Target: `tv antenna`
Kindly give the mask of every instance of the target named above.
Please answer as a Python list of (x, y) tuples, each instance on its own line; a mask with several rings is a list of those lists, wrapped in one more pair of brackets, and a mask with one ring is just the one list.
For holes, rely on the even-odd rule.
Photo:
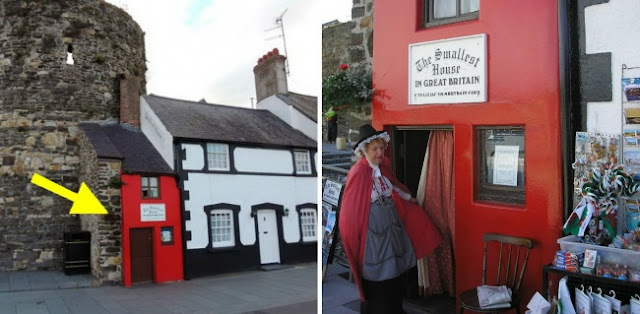
[(290, 72), (289, 69), (288, 56), (287, 52), (285, 34), (284, 30), (283, 17), (285, 13), (286, 13), (288, 9), (285, 9), (283, 13), (278, 17), (275, 20), (275, 24), (277, 25), (264, 31), (267, 32), (280, 28), (281, 32), (281, 35), (276, 36), (268, 38), (265, 40), (270, 40), (278, 38), (282, 38), (283, 42), (285, 59), (285, 73), (289, 76)]

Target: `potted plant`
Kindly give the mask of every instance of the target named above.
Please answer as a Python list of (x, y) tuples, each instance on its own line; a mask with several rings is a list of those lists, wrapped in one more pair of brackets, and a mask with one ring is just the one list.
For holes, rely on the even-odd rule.
[(349, 67), (347, 64), (341, 64), (338, 72), (329, 76), (322, 81), (322, 92), (323, 112), (327, 112), (333, 107), (334, 109), (359, 108), (364, 105), (370, 103), (375, 91), (372, 86), (372, 74), (370, 68), (365, 64), (361, 64)]

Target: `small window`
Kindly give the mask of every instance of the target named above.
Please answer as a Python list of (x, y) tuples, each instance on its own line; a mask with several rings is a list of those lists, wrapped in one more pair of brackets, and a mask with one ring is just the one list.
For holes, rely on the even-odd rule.
[(66, 63), (70, 65), (74, 65), (73, 52), (73, 47), (70, 43), (67, 48), (67, 56)]
[(510, 204), (525, 205), (525, 127), (510, 126), (502, 127), (483, 127), (477, 128), (478, 151), (478, 170), (476, 199)]
[(159, 182), (157, 177), (142, 177), (141, 180), (142, 194), (142, 198), (159, 198)]
[(311, 174), (311, 167), (310, 160), (309, 151), (295, 151), (295, 155), (296, 171), (299, 174)]
[(208, 170), (230, 170), (229, 163), (229, 153), (227, 144), (215, 144), (211, 143), (207, 145), (207, 152)]
[(317, 222), (316, 213), (316, 209), (301, 209), (300, 212), (300, 221), (302, 234), (302, 238), (303, 242), (317, 241), (316, 234)]
[(234, 229), (233, 216), (233, 210), (212, 210), (210, 214), (211, 242), (213, 248), (230, 247), (234, 247), (235, 245)]
[(479, 0), (425, 0), (424, 4), (425, 6), (425, 26), (428, 27), (470, 20), (478, 18), (479, 6)]
[(161, 232), (160, 236), (162, 246), (169, 245), (173, 245), (174, 243), (174, 238), (173, 227), (171, 226), (164, 226), (166, 227), (161, 227)]

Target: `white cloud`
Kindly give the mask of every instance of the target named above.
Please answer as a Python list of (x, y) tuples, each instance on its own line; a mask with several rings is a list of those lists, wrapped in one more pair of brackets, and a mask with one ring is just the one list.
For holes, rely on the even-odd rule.
[(250, 98), (255, 98), (255, 84), (252, 70), (261, 56), (276, 47), (284, 54), (282, 38), (266, 39), (280, 35), (280, 30), (265, 31), (276, 26), (275, 19), (286, 9), (284, 23), (290, 74), (288, 81), (289, 91), (318, 96), (321, 91), (321, 24), (336, 19), (343, 21), (350, 19), (352, 0), (191, 0), (187, 1), (165, 0), (106, 0), (126, 9), (138, 23), (146, 34), (145, 39), (148, 64), (147, 81), (147, 92), (170, 97), (197, 101), (204, 97), (210, 102), (229, 105), (250, 107)]

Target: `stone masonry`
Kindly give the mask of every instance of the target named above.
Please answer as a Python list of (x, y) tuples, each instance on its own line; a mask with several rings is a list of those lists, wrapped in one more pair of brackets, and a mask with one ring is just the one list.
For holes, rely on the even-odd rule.
[(374, 0), (353, 0), (352, 15), (351, 43), (354, 47), (350, 51), (350, 55), (351, 63), (357, 63), (364, 62), (371, 66), (373, 57), (373, 8)]
[[(0, 4), (0, 270), (31, 270), (62, 269), (63, 232), (81, 230), (80, 218), (68, 215), (71, 202), (28, 182), (35, 171), (75, 192), (84, 179), (106, 206), (111, 206), (112, 212), (97, 223), (98, 236), (93, 235), (103, 246), (93, 268), (95, 272), (100, 267), (113, 271), (99, 276), (102, 281), (117, 281), (115, 273), (119, 272), (119, 230), (110, 219), (119, 219), (119, 197), (112, 189), (104, 189), (106, 179), (93, 179), (80, 175), (81, 164), (79, 147), (80, 133), (78, 123), (82, 121), (119, 117), (120, 78), (129, 75), (140, 81), (138, 94), (145, 93), (145, 65), (144, 33), (126, 12), (101, 0), (72, 0), (38, 1), (2, 0)], [(110, 162), (99, 162), (96, 171), (106, 178), (119, 172), (119, 167)], [(67, 64), (67, 53), (71, 49), (74, 65)], [(90, 227), (83, 222), (82, 229)]]
[(121, 160), (107, 159), (99, 159), (93, 147), (85, 133), (81, 131), (78, 138), (80, 163), (79, 176), (79, 181), (84, 182), (92, 189), (98, 199), (108, 211), (108, 215), (82, 215), (80, 219), (82, 230), (87, 230), (91, 232), (91, 266), (92, 274), (96, 277), (100, 284), (122, 284), (121, 220), (121, 195), (120, 191), (121, 183), (120, 177), (121, 167)]
[[(328, 76), (337, 72), (340, 64), (345, 63), (352, 66), (358, 64), (364, 63), (370, 67), (373, 60), (373, 0), (353, 0), (352, 13), (352, 20), (344, 23), (329, 23), (323, 28), (322, 53), (323, 58), (322, 73), (323, 79)], [(357, 130), (363, 124), (371, 122), (371, 110), (370, 105), (364, 107), (362, 112), (354, 112), (350, 110), (338, 113), (338, 136), (348, 138), (348, 130), (353, 129)], [(323, 118), (323, 139), (326, 140), (327, 132), (326, 122)], [(352, 140), (357, 140), (358, 134), (352, 134)]]

